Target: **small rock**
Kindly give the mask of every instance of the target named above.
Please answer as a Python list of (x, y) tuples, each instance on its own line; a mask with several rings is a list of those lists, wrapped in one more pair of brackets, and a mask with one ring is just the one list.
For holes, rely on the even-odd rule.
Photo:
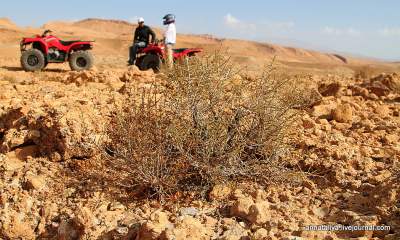
[(202, 224), (200, 221), (190, 216), (187, 216), (177, 223), (174, 228), (167, 229), (165, 233), (165, 239), (168, 240), (207, 240), (212, 238), (214, 234), (212, 230), (208, 229), (204, 226)]
[(343, 105), (339, 105), (332, 113), (334, 121), (335, 119), (337, 122), (344, 123), (351, 123), (353, 118), (353, 110), (350, 104), (343, 104)]
[(283, 192), (279, 194), (279, 198), (281, 202), (285, 202), (290, 201), (290, 194), (287, 192)]
[(388, 170), (382, 170), (376, 177), (375, 175), (372, 179), (374, 184), (375, 182), (376, 184), (381, 183), (385, 181), (391, 177), (392, 175), (392, 173)]
[(254, 234), (254, 239), (257, 240), (263, 240), (268, 238), (269, 237), (269, 233), (268, 230), (264, 229), (265, 228), (261, 228), (257, 230)]
[(6, 155), (3, 155), (3, 160), (2, 158), (3, 165), (6, 171), (15, 171), (24, 167), (24, 162), (20, 161), (15, 155), (15, 152), (11, 152)]
[(243, 198), (239, 198), (232, 207), (231, 206), (230, 212), (232, 216), (237, 216), (246, 219), (247, 215), (248, 216), (250, 208), (254, 203), (253, 199), (250, 197), (241, 197)]
[(314, 106), (311, 115), (312, 113), (312, 116), (319, 118), (331, 119), (332, 117), (332, 110), (335, 109), (335, 105), (333, 104), (329, 104), (331, 105), (320, 105)]
[(16, 155), (18, 159), (23, 160), (25, 160), (24, 161), (28, 159), (28, 157), (37, 157), (39, 153), (39, 149), (37, 145), (31, 145), (33, 146), (28, 146), (16, 149), (15, 151), (15, 155)]
[(80, 239), (83, 237), (85, 230), (84, 226), (79, 222), (75, 219), (72, 219), (68, 221), (64, 220), (59, 224), (57, 239), (67, 240), (71, 240)]
[(124, 235), (128, 234), (129, 230), (127, 227), (119, 227), (116, 229), (116, 233), (117, 232), (122, 235)]
[(303, 125), (303, 127), (306, 129), (310, 129), (315, 127), (315, 121), (309, 117), (305, 117), (302, 119)]
[(383, 137), (383, 141), (387, 144), (392, 144), (400, 142), (399, 141), (399, 137), (400, 139), (399, 135), (395, 134), (388, 134)]
[(163, 232), (168, 228), (172, 228), (172, 223), (170, 222), (166, 213), (161, 211), (157, 211), (150, 216), (150, 220), (144, 223), (140, 228), (138, 235), (138, 239), (145, 240), (149, 240), (158, 239)]
[(35, 190), (39, 190), (43, 189), (46, 184), (46, 181), (44, 177), (42, 176), (33, 175), (29, 175), (25, 177), (25, 185), (27, 189)]
[(269, 206), (268, 202), (264, 201), (262, 202), (258, 202), (250, 207), (249, 209), (249, 213), (246, 219), (250, 221), (251, 223), (259, 225), (265, 223), (271, 219), (271, 217), (269, 213)]
[(248, 232), (238, 224), (236, 224), (238, 223), (227, 226), (225, 226), (225, 230), (222, 235), (219, 239), (222, 240), (245, 240), (249, 239), (248, 236)]
[(125, 210), (126, 210), (126, 208), (122, 203), (118, 202), (113, 202), (109, 204), (107, 210), (110, 211)]
[(375, 108), (375, 113), (381, 118), (385, 118), (389, 116), (390, 112), (390, 110), (388, 106), (386, 105), (380, 105)]
[(196, 208), (192, 207), (189, 207), (185, 208), (181, 208), (180, 210), (180, 214), (183, 216), (197, 216), (199, 214), (199, 210)]
[(323, 83), (319, 85), (318, 90), (321, 95), (326, 97), (327, 96), (339, 96), (342, 89), (342, 87), (340, 83), (339, 82), (335, 82), (333, 83), (327, 84)]
[(233, 190), (229, 187), (225, 185), (219, 184), (221, 185), (218, 185), (214, 186), (212, 190), (209, 194), (209, 198), (212, 200), (222, 200), (227, 199), (230, 195), (232, 191)]
[(320, 218), (322, 219), (323, 218), (328, 215), (329, 211), (329, 209), (327, 208), (317, 207), (313, 207), (312, 210), (313, 214), (314, 214)]

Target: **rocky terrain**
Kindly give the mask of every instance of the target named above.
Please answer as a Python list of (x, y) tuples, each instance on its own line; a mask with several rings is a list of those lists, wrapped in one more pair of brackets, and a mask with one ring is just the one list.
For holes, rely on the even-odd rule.
[[(65, 65), (53, 66), (43, 72), (27, 73), (19, 69), (17, 57), (3, 55), (0, 61), (0, 239), (171, 239), (216, 239), (227, 240), (260, 239), (278, 240), (323, 239), (356, 239), (361, 240), (376, 239), (395, 240), (400, 239), (400, 77), (397, 73), (377, 74), (373, 76), (358, 75), (349, 67), (344, 74), (333, 74), (325, 69), (302, 76), (314, 90), (318, 100), (298, 118), (299, 127), (295, 137), (294, 155), (286, 166), (297, 171), (297, 184), (258, 186), (243, 185), (236, 187), (225, 185), (216, 185), (205, 200), (185, 200), (161, 204), (157, 200), (120, 201), (91, 186), (90, 182), (80, 181), (76, 174), (90, 162), (95, 161), (98, 154), (96, 143), (115, 108), (124, 105), (130, 96), (128, 89), (132, 87), (147, 88), (158, 76), (151, 72), (141, 72), (135, 67), (127, 68), (122, 65), (123, 58), (119, 56), (107, 58), (107, 48), (100, 47), (95, 70), (71, 73)], [(339, 225), (361, 225), (390, 226), (390, 230), (378, 231), (305, 231), (308, 225)], [(0, 30), (0, 39), (9, 36), (1, 31), (20, 31), (11, 22)], [(89, 28), (86, 22), (80, 22), (76, 28)], [(16, 52), (2, 45), (0, 50)]]
[[(102, 132), (103, 127), (115, 107), (123, 104), (129, 96), (125, 89), (129, 84), (141, 87), (147, 87), (157, 77), (151, 72), (140, 72), (134, 67), (126, 70), (96, 70), (84, 72), (58, 72), (26, 73), (18, 70), (13, 78), (7, 77), (8, 71), (1, 71), (0, 116), (0, 180), (1, 236), (5, 239), (351, 239), (398, 239), (400, 223), (400, 185), (398, 173), (400, 124), (400, 76), (395, 74), (380, 75), (370, 79), (346, 78), (330, 75), (309, 77), (321, 98), (310, 110), (304, 112), (298, 134), (297, 157), (290, 160), (289, 166), (300, 169), (301, 185), (275, 186), (233, 189), (229, 186), (215, 186), (209, 197), (209, 201), (198, 201), (162, 206), (153, 201), (149, 201), (123, 204), (95, 190), (87, 191), (84, 183), (74, 185), (73, 171), (84, 166), (86, 160), (96, 156), (96, 148), (92, 143)], [(304, 226), (321, 224), (366, 225), (391, 225), (391, 231), (317, 232), (303, 230)]]

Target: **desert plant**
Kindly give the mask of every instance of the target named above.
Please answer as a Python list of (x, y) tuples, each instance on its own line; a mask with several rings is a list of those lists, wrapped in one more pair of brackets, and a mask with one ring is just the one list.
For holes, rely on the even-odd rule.
[[(133, 100), (122, 109), (116, 112), (107, 130), (107, 152), (105, 156), (107, 169), (106, 174), (114, 176), (112, 182), (129, 189), (140, 188), (158, 196), (179, 191), (205, 192), (214, 184), (224, 182), (243, 182), (250, 181), (264, 184), (276, 181), (283, 180), (286, 172), (284, 157), (288, 148), (288, 135), (297, 115), (297, 110), (305, 101), (293, 82), (273, 72), (273, 68), (269, 67), (259, 77), (248, 79), (242, 76), (242, 72), (231, 63), (229, 59), (219, 53), (205, 58), (192, 58), (174, 66), (172, 70), (165, 72), (151, 88), (143, 89), (137, 95), (141, 97)], [(140, 90), (135, 89), (136, 94)]]
[(358, 79), (362, 79), (367, 80), (371, 78), (376, 76), (381, 73), (384, 72), (384, 69), (380, 69), (377, 67), (376, 67), (369, 65), (364, 65), (356, 67), (355, 66), (354, 73), (354, 77)]

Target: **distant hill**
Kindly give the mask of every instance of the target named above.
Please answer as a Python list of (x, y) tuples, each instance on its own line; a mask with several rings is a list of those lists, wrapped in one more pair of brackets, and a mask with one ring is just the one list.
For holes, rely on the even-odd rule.
[[(233, 58), (237, 62), (246, 65), (256, 65), (260, 66), (265, 64), (275, 57), (278, 62), (285, 63), (307, 63), (335, 65), (358, 64), (374, 62), (372, 59), (348, 57), (340, 54), (333, 54), (304, 49), (243, 40), (221, 39), (208, 35), (178, 34), (178, 42), (177, 47), (201, 47), (208, 51), (213, 51), (219, 49), (226, 50)], [(2, 44), (13, 45), (17, 51), (19, 42), (15, 40), (23, 36), (29, 36), (33, 34), (41, 33), (45, 29), (52, 29), (58, 36), (68, 39), (83, 39), (96, 40), (95, 53), (99, 55), (106, 55), (127, 56), (127, 47), (131, 44), (133, 32), (136, 25), (126, 21), (90, 18), (74, 22), (58, 21), (51, 22), (44, 24), (40, 29), (24, 28), (20, 28), (7, 18), (0, 18), (0, 37)], [(155, 28), (159, 39), (162, 33), (161, 29)], [(6, 53), (11, 53), (9, 48)], [(0, 45), (0, 54), (2, 49)]]

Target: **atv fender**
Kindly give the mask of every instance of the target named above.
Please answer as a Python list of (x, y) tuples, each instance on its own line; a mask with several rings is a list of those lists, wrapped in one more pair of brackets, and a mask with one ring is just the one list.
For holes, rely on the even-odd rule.
[(21, 51), (22, 51), (26, 50), (26, 46), (32, 44), (39, 44), (40, 48), (41, 49), (38, 49), (36, 46), (35, 48), (39, 50), (40, 50), (45, 54), (49, 53), (48, 52), (47, 46), (43, 40), (39, 40), (36, 38), (25, 38), (21, 41), (20, 46)]

